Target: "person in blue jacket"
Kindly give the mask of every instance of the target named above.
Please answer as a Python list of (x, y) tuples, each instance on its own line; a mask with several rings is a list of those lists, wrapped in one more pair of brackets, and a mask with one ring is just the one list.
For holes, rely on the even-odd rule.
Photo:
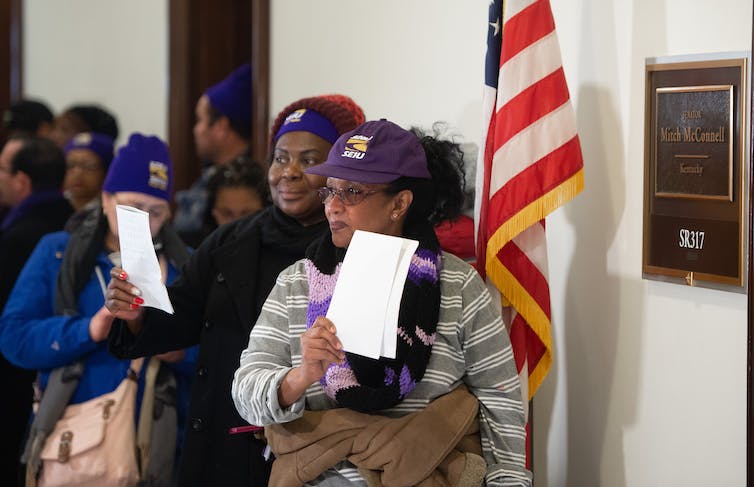
[[(71, 399), (72, 404), (80, 403), (114, 390), (127, 374), (131, 360), (119, 360), (108, 352), (106, 341), (113, 318), (103, 303), (111, 269), (115, 266), (121, 267), (116, 212), (116, 205), (127, 205), (149, 212), (149, 224), (164, 279), (169, 283), (177, 278), (181, 266), (189, 258), (187, 249), (168, 224), (172, 183), (172, 165), (166, 144), (156, 137), (134, 133), (119, 151), (111, 164), (103, 185), (102, 206), (94, 209), (74, 229), (50, 234), (42, 238), (22, 270), (0, 319), (0, 349), (8, 360), (19, 367), (40, 370), (38, 387), (43, 391), (51, 370), (80, 361), (84, 363), (83, 373)], [(177, 430), (183, 426), (191, 378), (195, 369), (196, 347), (156, 356), (161, 360), (159, 378), (163, 368), (171, 369), (175, 386), (161, 389), (159, 384), (155, 385), (155, 401), (160, 400), (159, 394), (177, 389), (177, 423), (166, 429), (173, 434), (167, 444), (174, 448), (181, 443)], [(138, 417), (148, 361), (144, 361), (140, 377), (136, 408)], [(154, 442), (164, 441), (154, 436), (151, 450), (160, 450)], [(172, 475), (169, 467), (167, 472), (157, 472), (156, 476)], [(137, 297), (134, 307), (144, 303)], [(163, 477), (158, 485), (170, 480)]]

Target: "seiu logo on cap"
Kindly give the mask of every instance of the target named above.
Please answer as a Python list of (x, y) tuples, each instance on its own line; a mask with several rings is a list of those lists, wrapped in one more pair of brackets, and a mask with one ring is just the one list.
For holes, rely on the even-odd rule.
[(149, 166), (149, 186), (161, 190), (166, 190), (168, 183), (168, 166), (164, 163), (157, 161), (150, 161)]
[(355, 135), (349, 138), (346, 142), (344, 150), (341, 156), (356, 159), (363, 159), (368, 148), (368, 145), (372, 138), (371, 136)]
[(286, 117), (284, 122), (283, 125), (285, 125), (289, 123), (299, 122), (304, 115), (306, 111), (306, 109), (298, 109), (293, 112)]

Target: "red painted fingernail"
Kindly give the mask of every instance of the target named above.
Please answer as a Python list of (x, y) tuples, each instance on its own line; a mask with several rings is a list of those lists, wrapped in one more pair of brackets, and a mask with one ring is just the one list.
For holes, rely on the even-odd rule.
[(144, 303), (144, 299), (138, 296), (134, 298), (134, 303), (140, 305)]
[(127, 280), (127, 275), (125, 271), (123, 271), (119, 274), (119, 278), (122, 280)]
[(129, 305), (130, 309), (137, 309), (141, 306), (138, 304), (133, 303)]

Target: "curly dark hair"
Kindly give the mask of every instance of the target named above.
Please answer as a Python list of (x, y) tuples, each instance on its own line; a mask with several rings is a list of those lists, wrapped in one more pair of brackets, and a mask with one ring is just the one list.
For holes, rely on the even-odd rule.
[(274, 121), (271, 128), (269, 139), (270, 152), (274, 146), (274, 137), (280, 129), (286, 117), (296, 110), (303, 109), (309, 109), (315, 111), (328, 119), (335, 127), (339, 134), (342, 134), (357, 127), (365, 121), (365, 117), (362, 108), (348, 96), (339, 94), (325, 95), (303, 98), (293, 102), (281, 110)]
[(43, 102), (35, 100), (25, 99), (14, 103), (8, 108), (4, 114), (3, 121), (5, 125), (5, 129), (10, 132), (16, 131), (30, 135), (36, 135), (41, 124), (46, 123), (51, 124), (54, 117), (48, 106)]
[(259, 163), (248, 158), (238, 157), (225, 167), (221, 167), (212, 175), (207, 184), (208, 201), (207, 208), (209, 212), (214, 205), (218, 191), (223, 188), (247, 188), (256, 192), (265, 206), (267, 206), (271, 203), (269, 188), (265, 171)]
[(118, 123), (114, 115), (101, 106), (93, 104), (88, 105), (72, 105), (65, 111), (71, 113), (77, 117), (88, 127), (87, 131), (105, 134), (110, 136), (114, 139), (118, 138), (119, 132)]
[(409, 130), (417, 136), (426, 154), (428, 168), (432, 180), (408, 177), (402, 177), (390, 183), (386, 191), (392, 194), (396, 194), (402, 190), (411, 190), (413, 194), (413, 200), (406, 217), (406, 226), (422, 221), (428, 221), (434, 225), (446, 220), (454, 220), (462, 214), (464, 199), (465, 182), (464, 155), (460, 145), (450, 140), (440, 139), (441, 134), (445, 131), (446, 126), (442, 123), (434, 123), (431, 136), (418, 127), (413, 127)]

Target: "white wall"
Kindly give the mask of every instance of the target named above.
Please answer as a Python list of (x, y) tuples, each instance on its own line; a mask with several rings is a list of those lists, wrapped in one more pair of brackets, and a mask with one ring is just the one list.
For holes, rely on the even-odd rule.
[(581, 0), (553, 2), (567, 73), (575, 103), (585, 155), (586, 191), (549, 221), (550, 249), (555, 330), (556, 364), (536, 403), (538, 467), (546, 461), (546, 485), (662, 486), (745, 485), (746, 363), (746, 296), (641, 280), (644, 89), (644, 61), (646, 57), (694, 53), (750, 50), (752, 2), (728, 0), (717, 3), (712, 10), (707, 2), (642, 0), (633, 2)]
[(167, 40), (167, 0), (130, 0), (126, 2), (118, 0), (25, 0), (23, 4), (24, 26), (23, 44), (24, 54), (23, 87), (24, 96), (37, 98), (47, 102), (55, 114), (76, 103), (98, 103), (109, 109), (118, 119), (120, 130), (119, 143), (124, 143), (131, 132), (138, 131), (167, 138)]
[(297, 98), (331, 92), (341, 92), (354, 98), (363, 108), (368, 119), (388, 118), (404, 126), (417, 125), (427, 128), (437, 120), (449, 122), (467, 138), (478, 141), (481, 131), (481, 97), (487, 2), (483, 0), (404, 1), (400, 0), (357, 1), (320, 0), (313, 2), (290, 0), (276, 0), (271, 2), (271, 119), (283, 107)]
[[(643, 170), (644, 58), (656, 56), (751, 49), (751, 1), (723, 0), (713, 5), (701, 0), (552, 0), (565, 68), (578, 119), (585, 160), (586, 190), (547, 220), (554, 324), (555, 363), (535, 402), (535, 473), (537, 486), (737, 486), (745, 484), (746, 362), (746, 299), (743, 295), (641, 280)], [(479, 142), (481, 129), (479, 117), (487, 1), (430, 0), (365, 2), (275, 0), (272, 4), (271, 115), (297, 97), (340, 90), (360, 101), (370, 119), (385, 116), (404, 124), (429, 124), (438, 118), (450, 122), (470, 141)]]
[[(586, 190), (548, 219), (555, 363), (535, 402), (535, 473), (537, 486), (595, 486), (618, 487), (673, 486), (739, 486), (745, 484), (746, 362), (746, 296), (648, 281), (641, 279), (644, 69), (645, 57), (751, 49), (751, 1), (721, 0), (713, 4), (700, 0), (552, 0), (565, 68), (577, 113), (585, 160)], [(469, 142), (481, 141), (480, 102), (487, 8), (486, 0), (445, 0), (319, 1), (274, 0), (271, 4), (271, 116), (297, 97), (328, 92), (348, 93), (363, 106), (368, 118), (388, 117), (404, 125), (428, 126), (435, 120), (446, 120)], [(166, 0), (118, 2), (111, 0), (25, 1), (25, 94), (45, 98), (56, 110), (78, 101), (104, 102), (118, 114), (123, 134), (136, 130), (166, 134)]]

